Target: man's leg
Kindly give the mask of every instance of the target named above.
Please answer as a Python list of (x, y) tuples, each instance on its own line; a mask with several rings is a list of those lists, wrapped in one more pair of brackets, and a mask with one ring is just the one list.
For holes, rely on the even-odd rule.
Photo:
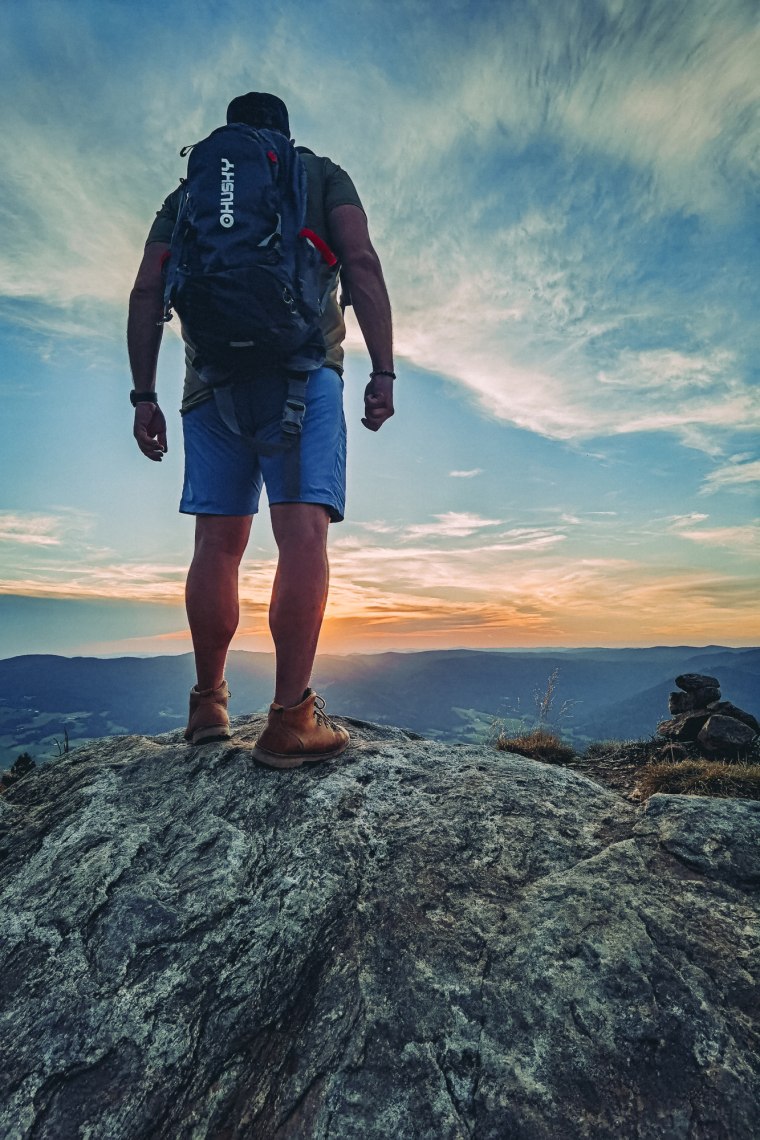
[(271, 506), (272, 528), (280, 554), (273, 588), (269, 619), (276, 652), (276, 676), (275, 703), (289, 708), (300, 703), (310, 680), (327, 598), (329, 571), (326, 547), (329, 518), (327, 510), (320, 505), (307, 503), (284, 503)]
[(239, 617), (238, 588), (238, 569), (249, 538), (252, 516), (232, 516), (198, 515), (196, 519), (195, 549), (186, 584), (186, 606), (195, 655), (198, 690), (216, 690), (221, 684), (229, 645), (237, 628)]
[(327, 598), (328, 570), (326, 540), (329, 517), (325, 507), (307, 503), (282, 503), (271, 505), (272, 524), (279, 551), (279, 558), (270, 608), (270, 626), (276, 649), (277, 673), (275, 701), (270, 708), (267, 723), (254, 748), (253, 755), (260, 763), (273, 768), (286, 769), (299, 767), (304, 763), (320, 762), (341, 754), (349, 744), (350, 738), (346, 730), (330, 721), (324, 714), (324, 701), (308, 687)]

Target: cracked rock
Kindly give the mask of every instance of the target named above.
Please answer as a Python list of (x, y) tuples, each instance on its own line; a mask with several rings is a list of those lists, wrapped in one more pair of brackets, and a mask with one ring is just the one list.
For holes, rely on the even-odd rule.
[(416, 740), (404, 731), (351, 722), (352, 744), (341, 760), (308, 771), (272, 772), (254, 766), (251, 753), (262, 718), (238, 718), (234, 739), (191, 750), (176, 733), (157, 738), (117, 737), (79, 750), (18, 782), (0, 802), (0, 1049), (0, 1135), (9, 1140), (199, 1140), (203, 1138), (417, 1140), (601, 1138), (747, 1140), (760, 1132), (760, 1075), (757, 1008), (760, 812), (753, 802), (655, 795), (642, 810), (577, 773), (489, 749)]

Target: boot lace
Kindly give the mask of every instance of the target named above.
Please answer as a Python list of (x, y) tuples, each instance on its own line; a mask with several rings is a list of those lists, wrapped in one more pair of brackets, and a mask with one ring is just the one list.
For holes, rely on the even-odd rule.
[(331, 728), (333, 727), (332, 723), (325, 713), (325, 701), (320, 695), (315, 695), (314, 716), (318, 724), (322, 726)]

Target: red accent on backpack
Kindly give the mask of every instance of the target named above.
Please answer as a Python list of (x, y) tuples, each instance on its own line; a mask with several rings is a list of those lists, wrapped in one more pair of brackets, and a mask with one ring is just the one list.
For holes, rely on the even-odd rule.
[(272, 163), (277, 164), (278, 162), (278, 156), (274, 151), (270, 150), (266, 152), (268, 158)]
[(337, 257), (326, 242), (312, 230), (304, 228), (299, 231), (299, 237), (303, 237), (310, 241), (318, 251), (327, 265), (331, 268), (337, 264)]

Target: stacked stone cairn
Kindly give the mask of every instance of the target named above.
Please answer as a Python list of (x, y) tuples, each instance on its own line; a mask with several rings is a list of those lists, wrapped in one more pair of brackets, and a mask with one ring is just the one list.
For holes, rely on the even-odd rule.
[(718, 679), (705, 675), (689, 673), (676, 677), (675, 683), (680, 690), (669, 695), (669, 708), (672, 718), (659, 724), (657, 732), (668, 740), (683, 743), (696, 743), (706, 758), (737, 762), (745, 757), (760, 732), (760, 724), (754, 716), (728, 701), (722, 701)]

